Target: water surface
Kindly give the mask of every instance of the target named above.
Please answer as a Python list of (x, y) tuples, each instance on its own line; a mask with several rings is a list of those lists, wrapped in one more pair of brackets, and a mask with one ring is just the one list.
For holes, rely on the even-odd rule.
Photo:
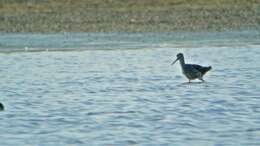
[[(68, 145), (172, 145), (218, 146), (227, 145), (255, 146), (260, 145), (260, 85), (260, 36), (258, 32), (250, 31), (243, 32), (215, 33), (166, 33), (162, 34), (146, 33), (112, 33), (52, 34), (1, 34), (0, 39), (0, 73), (1, 77), (0, 92), (0, 100), (5, 106), (6, 110), (0, 113), (0, 145), (10, 146), (25, 145), (61, 146)], [(175, 58), (175, 54), (183, 52), (188, 63), (197, 63), (203, 65), (210, 65), (214, 68), (203, 78), (207, 81), (203, 84), (198, 81), (188, 84), (186, 79), (181, 73), (179, 63), (171, 67), (171, 63)]]

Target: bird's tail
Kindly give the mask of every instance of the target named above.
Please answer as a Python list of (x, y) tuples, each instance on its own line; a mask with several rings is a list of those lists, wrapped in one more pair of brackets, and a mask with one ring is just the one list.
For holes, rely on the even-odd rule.
[(210, 66), (206, 68), (208, 68), (208, 71), (212, 69), (212, 67)]
[(206, 72), (207, 72), (211, 70), (213, 68), (210, 66), (206, 67), (204, 67), (204, 68), (201, 72), (203, 76)]

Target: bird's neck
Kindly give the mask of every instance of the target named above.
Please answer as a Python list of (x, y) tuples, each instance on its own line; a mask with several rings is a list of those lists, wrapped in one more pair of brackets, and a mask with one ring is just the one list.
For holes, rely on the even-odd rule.
[(185, 64), (184, 58), (181, 58), (179, 61), (181, 66), (183, 67)]

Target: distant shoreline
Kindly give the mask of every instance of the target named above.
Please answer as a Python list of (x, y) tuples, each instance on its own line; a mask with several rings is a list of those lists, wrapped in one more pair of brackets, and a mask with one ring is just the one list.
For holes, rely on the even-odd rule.
[(71, 0), (16, 0), (11, 0), (7, 1), (0, 1), (0, 32), (46, 33), (69, 32), (165, 32), (188, 31), (221, 31), (244, 30), (260, 30), (260, 0), (231, 0), (227, 1), (223, 0), (213, 0), (209, 2), (205, 0), (194, 0), (190, 1), (180, 0), (165, 0), (161, 1), (145, 0), (134, 0), (130, 1), (114, 0), (97, 0), (93, 1), (89, 0), (79, 0), (75, 1)]

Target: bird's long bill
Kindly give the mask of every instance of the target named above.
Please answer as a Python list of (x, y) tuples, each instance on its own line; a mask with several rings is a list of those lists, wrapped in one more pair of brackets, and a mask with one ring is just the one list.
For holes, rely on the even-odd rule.
[(178, 57), (171, 65), (174, 65), (179, 59)]

